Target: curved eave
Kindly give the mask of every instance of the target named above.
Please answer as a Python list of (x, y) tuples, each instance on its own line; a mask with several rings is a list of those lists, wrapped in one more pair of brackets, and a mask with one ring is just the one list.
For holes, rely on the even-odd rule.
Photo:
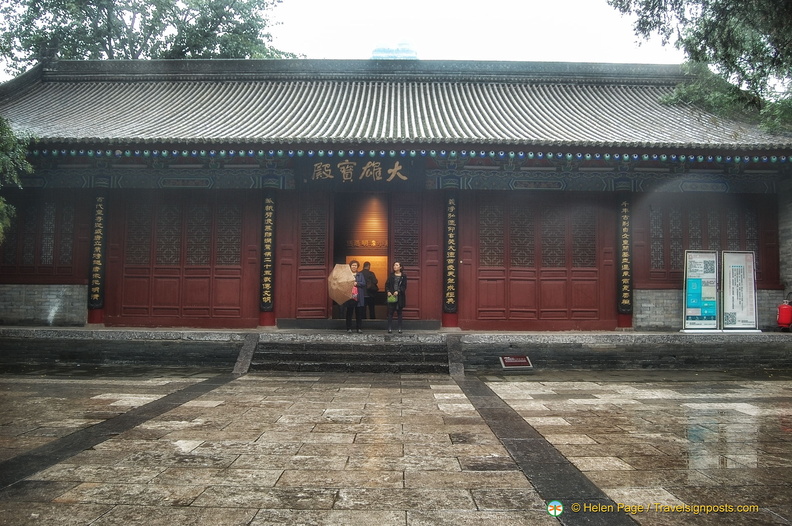
[(84, 137), (77, 139), (70, 137), (47, 137), (34, 140), (37, 145), (79, 145), (92, 146), (103, 145), (112, 146), (131, 145), (150, 146), (162, 145), (175, 146), (212, 146), (255, 145), (329, 147), (357, 147), (362, 145), (377, 146), (415, 146), (426, 145), (468, 147), (474, 146), (489, 147), (540, 148), (563, 148), (589, 150), (605, 149), (684, 150), (765, 151), (792, 150), (790, 143), (688, 143), (602, 142), (578, 141), (574, 142), (533, 140), (529, 141), (511, 140), (490, 140), (474, 139), (458, 140), (402, 138), (372, 139), (365, 138), (357, 139), (314, 138), (310, 139), (302, 138), (231, 137), (189, 138), (164, 137), (160, 138), (124, 138)]

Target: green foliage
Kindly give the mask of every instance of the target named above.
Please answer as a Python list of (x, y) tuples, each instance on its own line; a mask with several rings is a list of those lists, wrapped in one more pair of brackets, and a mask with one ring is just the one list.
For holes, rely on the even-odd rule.
[[(31, 173), (33, 169), (26, 157), (29, 139), (25, 138), (21, 139), (14, 134), (7, 120), (0, 116), (0, 188), (11, 185), (20, 187), (19, 177), (21, 173)], [(13, 207), (0, 196), (0, 244), (3, 240), (5, 232), (9, 226), (15, 211)]]
[(678, 104), (691, 105), (716, 115), (747, 121), (758, 122), (759, 108), (750, 103), (751, 96), (734, 85), (709, 70), (706, 64), (694, 63), (688, 63), (683, 66), (688, 77), (689, 81), (678, 86), (663, 102), (671, 104)]
[(760, 114), (762, 125), (771, 132), (782, 133), (792, 136), (792, 93), (764, 105)]
[(637, 35), (646, 38), (658, 33), (665, 43), (670, 43), (683, 50), (692, 63), (708, 65), (732, 87), (717, 82), (699, 66), (694, 66), (702, 78), (680, 89), (677, 95), (681, 101), (695, 103), (721, 114), (739, 114), (744, 117), (756, 113), (765, 127), (778, 131), (785, 131), (792, 127), (788, 88), (792, 82), (792, 0), (608, 0), (609, 4), (622, 12), (636, 17), (634, 28)]
[(90, 0), (83, 2), (68, 0), (0, 0), (0, 50), (7, 58), (13, 70), (22, 71), (39, 62), (57, 59), (91, 59), (96, 60), (160, 58), (176, 59), (189, 58), (295, 58), (295, 55), (272, 48), (267, 11), (282, 0), (184, 0), (177, 2), (166, 0)]
[(742, 90), (711, 71), (706, 64), (694, 63), (686, 63), (684, 68), (689, 77), (689, 81), (677, 86), (671, 94), (662, 100), (662, 103), (694, 106), (716, 116), (759, 125), (768, 131), (787, 134), (792, 132), (792, 99), (788, 97), (779, 97), (773, 100), (762, 100), (752, 93)]

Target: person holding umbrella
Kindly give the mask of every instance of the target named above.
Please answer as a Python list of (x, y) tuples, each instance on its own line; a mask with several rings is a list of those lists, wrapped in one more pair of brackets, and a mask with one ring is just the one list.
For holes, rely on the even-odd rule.
[(356, 329), (358, 333), (362, 333), (362, 321), (365, 305), (365, 295), (366, 283), (364, 275), (360, 272), (358, 272), (359, 264), (358, 260), (353, 260), (348, 264), (355, 278), (353, 286), (352, 298), (347, 301), (344, 305), (345, 309), (346, 327), (348, 333), (352, 332), (351, 322), (354, 311), (356, 322)]

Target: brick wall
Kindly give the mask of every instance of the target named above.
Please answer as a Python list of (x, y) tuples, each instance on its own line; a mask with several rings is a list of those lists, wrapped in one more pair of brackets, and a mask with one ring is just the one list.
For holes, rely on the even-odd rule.
[[(446, 335), (452, 371), (462, 370), (479, 374), (503, 372), (498, 356), (527, 356), (538, 373), (544, 370), (611, 370), (626, 369), (649, 370), (672, 369), (705, 370), (743, 369), (766, 370), (784, 370), (792, 366), (792, 355), (789, 351), (789, 333), (729, 333), (717, 332), (712, 334), (615, 332), (607, 333), (574, 333), (554, 332), (521, 334), (517, 333), (477, 333), (472, 332)], [(519, 374), (515, 371), (506, 374)]]
[[(682, 290), (635, 290), (634, 298), (633, 328), (637, 331), (677, 331), (682, 329), (683, 324), (682, 317)], [(783, 291), (775, 290), (757, 290), (757, 303), (759, 318), (759, 329), (772, 332), (776, 327), (776, 319), (777, 307), (783, 299)]]
[(633, 328), (639, 331), (659, 331), (682, 330), (682, 290), (634, 290)]
[(779, 184), (778, 189), (779, 243), (780, 271), (780, 280), (787, 292), (792, 291), (792, 180), (789, 179)]
[(777, 307), (783, 300), (784, 296), (784, 292), (780, 290), (758, 290), (757, 297), (759, 316), (759, 326), (761, 330), (771, 331), (776, 329), (777, 325)]
[(30, 285), (0, 284), (0, 324), (5, 325), (58, 326), (84, 326), (87, 321), (87, 285)]
[[(84, 326), (87, 321), (87, 285), (9, 285), (0, 285), (0, 325), (60, 326)], [(637, 331), (677, 331), (682, 329), (682, 290), (636, 290), (634, 296), (633, 328)], [(776, 326), (776, 309), (784, 297), (784, 291), (766, 290), (758, 290), (759, 327), (763, 330), (774, 330)], [(792, 283), (792, 277), (787, 282)]]

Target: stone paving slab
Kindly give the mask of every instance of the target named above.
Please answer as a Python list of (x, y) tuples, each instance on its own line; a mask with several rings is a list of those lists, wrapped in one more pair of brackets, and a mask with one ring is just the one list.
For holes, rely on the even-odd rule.
[[(48, 464), (0, 490), (0, 525), (267, 525), (271, 524), (386, 525), (679, 524), (791, 524), (792, 375), (714, 372), (572, 372), (521, 376), (452, 377), (447, 375), (417, 375), (257, 373), (237, 376), (208, 371), (190, 374), (164, 369), (130, 376), (62, 372), (58, 375), (0, 374), (0, 467), (43, 446), (54, 448), (89, 428), (146, 414), (132, 425), (120, 426), (97, 442), (64, 458), (53, 454)], [(565, 508), (558, 518), (548, 515), (547, 503), (558, 498)], [(719, 506), (710, 514), (695, 506)]]
[[(525, 419), (540, 435), (618, 505), (645, 507), (630, 518), (642, 525), (688, 524), (791, 524), (792, 508), (788, 502), (792, 477), (785, 471), (792, 463), (792, 374), (775, 372), (771, 374), (717, 372), (634, 372), (557, 372), (528, 380), (521, 378), (490, 377), (486, 384)], [(541, 398), (542, 407), (522, 403)], [(575, 499), (570, 499), (565, 515)], [(706, 513), (708, 505), (716, 512)]]

